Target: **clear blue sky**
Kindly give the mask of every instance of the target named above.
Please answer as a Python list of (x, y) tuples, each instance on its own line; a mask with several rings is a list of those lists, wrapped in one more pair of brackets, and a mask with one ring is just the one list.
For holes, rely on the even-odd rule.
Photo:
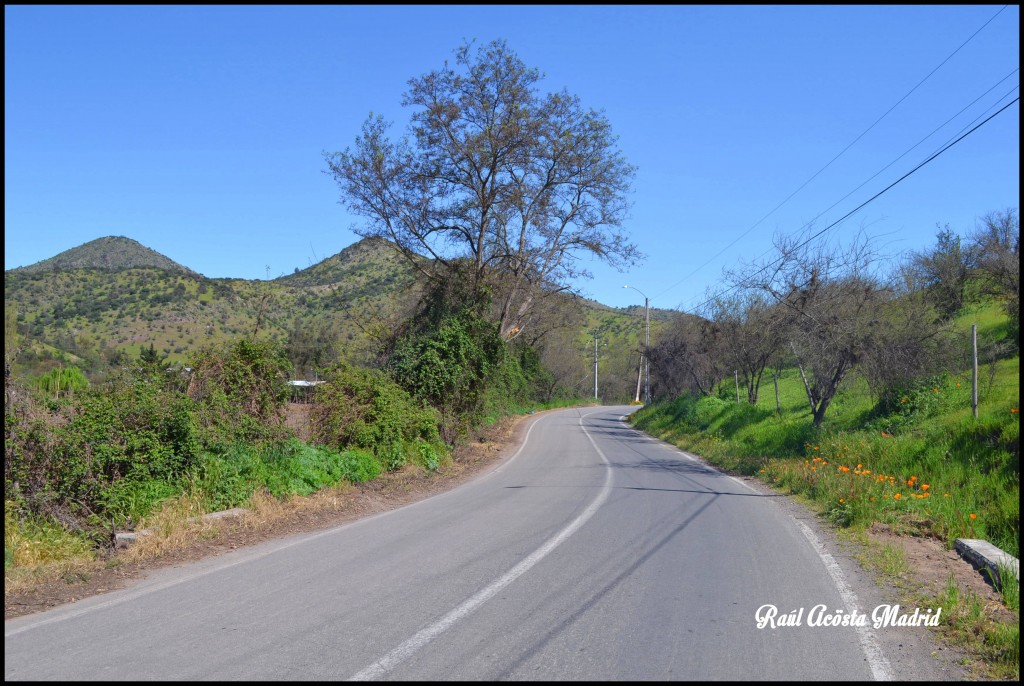
[[(800, 234), (811, 221), (816, 230), (835, 222), (1019, 94), (1019, 6), (947, 6), (213, 6), (6, 6), (5, 11), (5, 269), (28, 265), (102, 236), (125, 235), (209, 277), (272, 278), (309, 266), (359, 240), (349, 228), (361, 219), (346, 214), (322, 156), (351, 146), (371, 109), (403, 129), (411, 112), (399, 104), (409, 79), (442, 66), (464, 39), (505, 39), (524, 61), (545, 73), (542, 90), (569, 89), (588, 107), (605, 110), (627, 159), (638, 167), (627, 230), (648, 259), (628, 273), (592, 265), (595, 278), (577, 284), (587, 296), (617, 308), (644, 302), (633, 285), (660, 307), (692, 307), (721, 282), (721, 270), (768, 253), (773, 233)], [(939, 224), (966, 235), (987, 212), (1019, 207), (1019, 107), (1018, 102), (828, 233), (839, 241), (865, 228), (890, 255), (931, 246)]]

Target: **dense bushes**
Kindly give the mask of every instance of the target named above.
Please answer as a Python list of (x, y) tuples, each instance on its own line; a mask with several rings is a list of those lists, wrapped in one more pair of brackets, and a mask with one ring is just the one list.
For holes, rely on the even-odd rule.
[(221, 350), (208, 349), (199, 352), (188, 381), (187, 395), (201, 406), (198, 418), (205, 442), (215, 446), (226, 447), (238, 442), (255, 442), (283, 437), (283, 408), (288, 396), (287, 380), (291, 370), (291, 364), (282, 348), (278, 344), (268, 341), (251, 341), (242, 339)]
[(112, 519), (121, 521), (143, 509), (135, 505), (147, 500), (142, 489), (127, 488), (126, 482), (172, 481), (194, 466), (199, 449), (193, 420), (194, 404), (187, 397), (144, 379), (127, 378), (103, 388), (92, 388), (59, 405), (53, 415), (27, 401), (5, 415), (5, 489), (7, 496), (21, 499), (33, 512), (53, 516), (67, 522), (98, 524)]
[(439, 417), (437, 412), (415, 400), (382, 371), (355, 367), (345, 363), (339, 363), (325, 373), (325, 383), (317, 387), (311, 418), (313, 441), (318, 444), (339, 448), (359, 448), (371, 451), (386, 470), (395, 470), (410, 461), (426, 461), (436, 467), (436, 456), (446, 452), (438, 432)]
[(415, 401), (383, 373), (341, 365), (329, 373), (316, 403), (320, 446), (308, 446), (290, 437), (283, 421), (288, 363), (276, 343), (240, 341), (219, 351), (202, 352), (186, 385), (148, 366), (69, 396), (40, 402), (23, 392), (9, 392), (5, 413), (5, 494), (26, 516), (57, 521), (71, 530), (89, 531), (99, 541), (113, 528), (135, 525), (163, 500), (195, 488), (210, 508), (241, 505), (257, 488), (275, 495), (307, 494), (332, 483), (365, 481), (412, 460), (434, 470), (447, 452), (439, 437), (437, 413)]
[(497, 326), (467, 307), (441, 317), (435, 327), (409, 333), (397, 342), (387, 362), (387, 369), (395, 380), (412, 395), (436, 409), (439, 413), (441, 436), (449, 443), (454, 442), (491, 412), (500, 413), (525, 401), (532, 381), (524, 371), (521, 360), (526, 359), (535, 373), (540, 365), (527, 353), (518, 355), (500, 336)]

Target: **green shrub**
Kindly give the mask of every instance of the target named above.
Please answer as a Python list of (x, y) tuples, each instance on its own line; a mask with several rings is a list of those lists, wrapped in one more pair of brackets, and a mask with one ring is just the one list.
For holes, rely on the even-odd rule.
[(468, 309), (441, 318), (436, 328), (412, 333), (399, 340), (388, 360), (387, 367), (392, 377), (409, 393), (439, 411), (442, 438), (451, 443), (480, 421), (484, 414), (488, 386), (506, 359), (507, 351), (495, 325)]
[[(5, 486), (9, 495), (20, 500), (32, 513), (66, 516), (100, 526), (138, 516), (153, 499), (148, 482), (173, 482), (194, 466), (198, 453), (191, 402), (181, 394), (165, 390), (161, 385), (123, 378), (105, 387), (89, 388), (56, 408), (54, 415), (26, 405), (20, 411), (6, 413), (7, 434), (5, 444)], [(120, 484), (124, 479), (137, 485)]]
[(358, 448), (372, 451), (381, 465), (389, 471), (400, 468), (406, 461), (407, 447), (422, 442), (442, 448), (438, 428), (438, 413), (417, 401), (381, 371), (354, 367), (345, 363), (339, 363), (326, 372), (325, 383), (317, 387), (311, 414), (312, 437), (314, 443), (339, 449)]
[(68, 367), (58, 367), (51, 370), (37, 379), (33, 385), (48, 396), (58, 397), (72, 395), (83, 390), (89, 386), (89, 382), (85, 375), (78, 367), (72, 366)]
[(289, 394), (287, 382), (291, 369), (291, 364), (282, 346), (274, 341), (253, 341), (241, 339), (220, 350), (208, 349), (201, 351), (194, 362), (186, 394), (198, 404), (198, 423), (202, 430), (204, 443), (213, 448), (224, 448), (236, 442), (257, 442), (283, 438), (283, 409)]
[(440, 457), (434, 447), (428, 443), (420, 443), (417, 447), (418, 456), (420, 464), (426, 469), (430, 471), (436, 471), (440, 465)]
[(360, 483), (374, 479), (381, 473), (382, 467), (373, 454), (366, 450), (354, 449), (341, 453), (342, 460), (341, 464), (344, 478), (353, 483)]

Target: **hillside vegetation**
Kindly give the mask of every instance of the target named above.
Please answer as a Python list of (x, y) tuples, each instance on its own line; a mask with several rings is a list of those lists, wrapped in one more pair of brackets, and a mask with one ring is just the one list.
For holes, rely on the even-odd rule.
[[(753, 404), (737, 401), (731, 379), (710, 396), (685, 395), (641, 409), (633, 416), (636, 427), (702, 456), (730, 471), (758, 476), (770, 484), (815, 500), (829, 519), (842, 526), (865, 527), (880, 521), (904, 532), (937, 536), (950, 546), (957, 537), (986, 539), (1019, 557), (1019, 355), (987, 361), (981, 366), (978, 419), (973, 418), (971, 403), (971, 371), (945, 373), (920, 380), (903, 391), (898, 406), (880, 408), (863, 378), (847, 386), (836, 398), (829, 421), (818, 431), (810, 423), (805, 389), (796, 368), (785, 368), (778, 373), (779, 411), (772, 387)], [(996, 303), (963, 314), (955, 320), (957, 329), (969, 332), (971, 324), (982, 322), (979, 335), (984, 339), (1005, 328), (1006, 318)]]

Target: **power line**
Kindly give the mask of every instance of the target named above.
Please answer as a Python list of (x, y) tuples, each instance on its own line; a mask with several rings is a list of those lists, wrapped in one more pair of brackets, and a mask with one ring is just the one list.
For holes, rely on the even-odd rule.
[[(820, 217), (867, 184), (934, 135), (993, 90), (1000, 84), (1011, 76), (1020, 70), (1015, 68), (1005, 77), (991, 87), (916, 143), (841, 198), (806, 223), (803, 228), (808, 228)], [(985, 115), (985, 111), (965, 126), (939, 147), (941, 148), (966, 130)], [(986, 113), (1020, 87), (1018, 83), (1005, 94), (996, 100), (995, 104), (986, 109)], [(771, 250), (762, 253), (762, 257)]]
[(1009, 5), (1005, 5), (997, 12), (956, 49), (951, 53), (899, 100), (841, 151), (773, 209), (721, 250), (680, 280), (653, 297), (658, 298), (693, 276), (698, 272), (735, 245), (791, 199), (844, 154), (923, 84), (996, 18)]
[[(841, 223), (913, 174), (983, 126), (1011, 106), (1020, 101), (1018, 96), (978, 124), (952, 141), (946, 144), (908, 172), (862, 203), (839, 219), (795, 246), (793, 246), (793, 250), (801, 248)], [(681, 310), (682, 313), (696, 314), (699, 309), (719, 297), (739, 288), (740, 283), (724, 290), (705, 300), (689, 311)], [(753, 273), (752, 277), (765, 271), (784, 259), (780, 258), (769, 263)]]

